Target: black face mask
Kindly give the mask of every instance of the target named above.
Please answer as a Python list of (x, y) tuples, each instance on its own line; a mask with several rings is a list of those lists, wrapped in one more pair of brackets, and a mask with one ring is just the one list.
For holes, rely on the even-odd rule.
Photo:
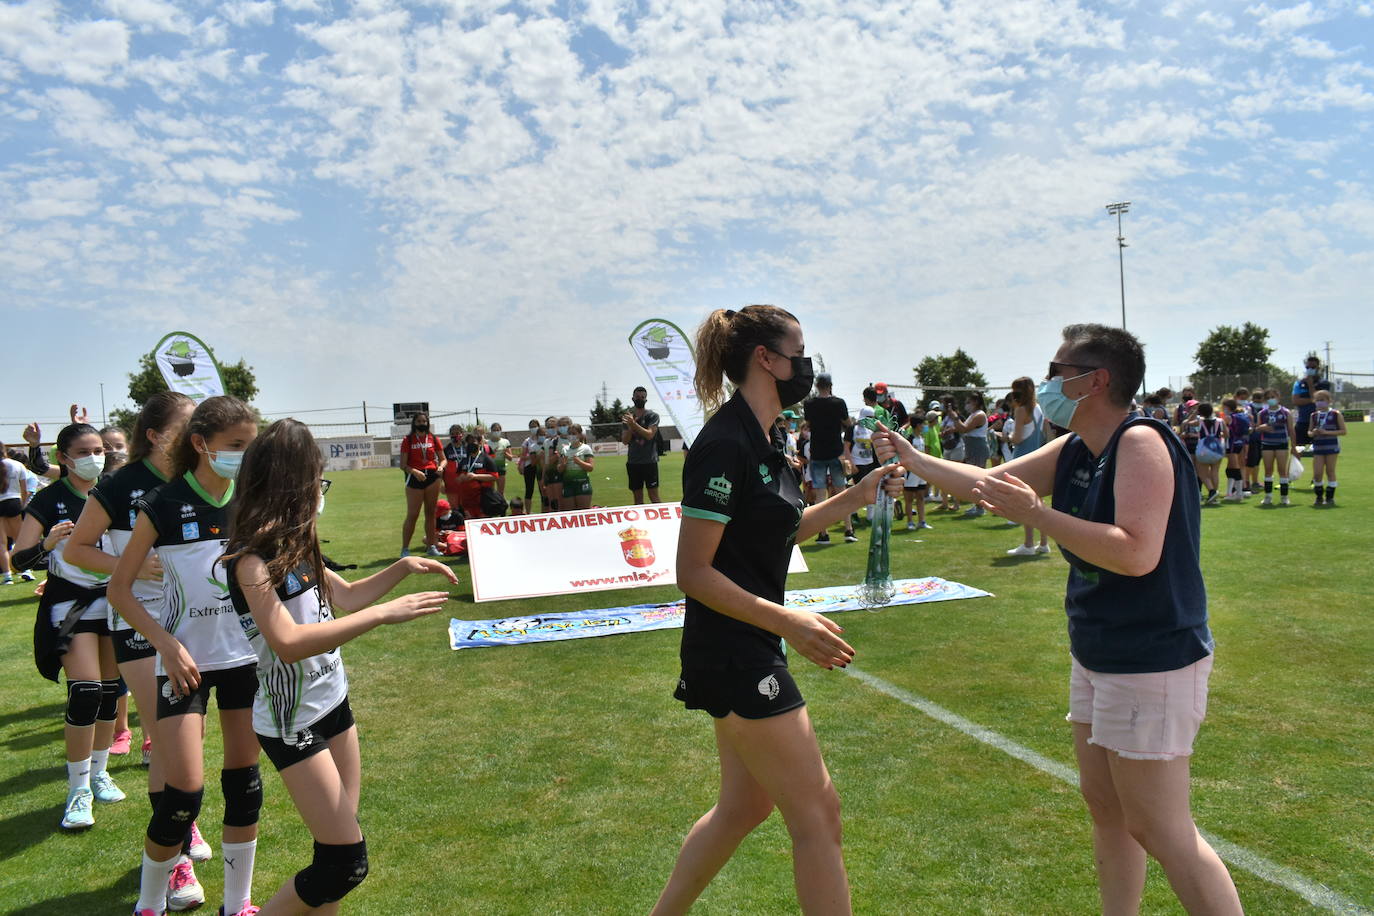
[(415, 431), (421, 433), (426, 433), (430, 430), (428, 425), (415, 425)]
[(647, 398), (635, 398), (631, 401), (636, 408), (644, 408), (647, 402)]
[[(793, 356), (788, 358), (791, 362), (793, 374), (790, 379), (782, 380), (774, 379), (781, 405), (785, 406), (797, 403), (810, 393), (814, 382), (814, 372), (811, 358), (804, 356)], [(771, 351), (780, 356), (786, 356), (776, 351)]]

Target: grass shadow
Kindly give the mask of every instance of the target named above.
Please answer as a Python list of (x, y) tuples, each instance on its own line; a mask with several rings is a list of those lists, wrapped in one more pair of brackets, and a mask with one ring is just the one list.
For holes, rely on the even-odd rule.
[(1002, 568), (1015, 567), (1033, 562), (1052, 556), (1049, 554), (1039, 554), (1032, 556), (1010, 556), (1006, 555), (992, 559), (988, 565), (995, 568)]
[(137, 894), (138, 868), (134, 867), (127, 870), (116, 878), (109, 886), (31, 903), (6, 911), (12, 916), (69, 916), (76, 913), (125, 913), (131, 908), (131, 894)]
[(15, 723), (31, 720), (47, 720), (60, 719), (65, 712), (65, 704), (59, 703), (52, 703), (44, 705), (30, 707), (0, 714), (0, 729)]
[[(0, 821), (0, 861), (8, 860), (49, 837), (56, 831), (63, 816), (63, 806), (66, 794), (64, 790), (60, 796), (55, 796), (56, 804), (18, 813)], [(79, 910), (69, 909), (63, 912), (92, 912), (84, 909)]]

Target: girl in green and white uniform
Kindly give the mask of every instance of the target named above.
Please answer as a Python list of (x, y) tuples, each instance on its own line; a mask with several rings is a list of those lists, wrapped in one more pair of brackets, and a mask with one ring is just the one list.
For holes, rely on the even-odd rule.
[[(357, 819), (361, 763), (356, 729), (348, 700), (349, 687), (339, 650), (340, 645), (381, 624), (400, 622), (436, 612), (448, 598), (447, 592), (421, 592), (368, 608), (412, 573), (435, 573), (456, 585), (456, 575), (437, 560), (409, 556), (372, 576), (350, 583), (323, 567), (316, 526), (329, 483), (321, 479), (323, 460), (307, 426), (287, 418), (271, 425), (246, 452), (226, 550), (229, 591), (237, 618), (254, 651), (259, 688), (252, 708), (253, 729), (314, 838), (314, 861), (283, 884), (262, 910), (262, 914), (297, 913), (331, 907), (363, 880), (369, 869), (366, 845)], [(354, 612), (335, 620), (333, 608)]]
[(560, 505), (563, 510), (586, 509), (591, 507), (592, 489), (590, 474), (594, 467), (594, 451), (587, 441), (583, 428), (577, 424), (568, 425), (570, 438), (558, 457), (563, 480)]

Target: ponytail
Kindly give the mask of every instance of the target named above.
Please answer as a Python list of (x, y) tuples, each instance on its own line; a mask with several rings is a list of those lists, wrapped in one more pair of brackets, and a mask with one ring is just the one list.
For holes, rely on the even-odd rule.
[(133, 441), (129, 447), (128, 464), (135, 464), (147, 458), (151, 451), (151, 444), (147, 434), (150, 430), (165, 434), (172, 424), (173, 417), (185, 405), (194, 403), (190, 397), (180, 392), (169, 390), (162, 390), (151, 396), (140, 411), (134, 428)]
[(742, 384), (747, 373), (750, 357), (758, 345), (774, 349), (789, 329), (789, 323), (800, 324), (795, 316), (783, 309), (770, 305), (749, 305), (739, 310), (717, 309), (710, 313), (698, 328), (695, 349), (696, 364), (695, 385), (698, 398), (708, 411), (717, 408), (725, 399), (723, 378), (737, 386)]

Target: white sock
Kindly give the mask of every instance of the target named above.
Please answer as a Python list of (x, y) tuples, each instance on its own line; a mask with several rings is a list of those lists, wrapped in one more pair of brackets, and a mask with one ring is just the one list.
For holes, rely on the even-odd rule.
[(75, 762), (67, 761), (67, 773), (69, 792), (78, 788), (90, 789), (91, 757)]
[(90, 760), (90, 773), (95, 774), (106, 772), (108, 759), (110, 751), (108, 747), (103, 750), (93, 750)]
[(224, 911), (227, 916), (233, 916), (241, 911), (251, 900), (251, 886), (254, 868), (256, 840), (242, 843), (222, 843), (221, 854), (224, 865)]
[(143, 855), (140, 879), (140, 892), (138, 901), (135, 907), (136, 911), (149, 910), (160, 915), (166, 911), (167, 904), (168, 882), (172, 871), (180, 857), (179, 853), (163, 863), (151, 859), (145, 851)]

